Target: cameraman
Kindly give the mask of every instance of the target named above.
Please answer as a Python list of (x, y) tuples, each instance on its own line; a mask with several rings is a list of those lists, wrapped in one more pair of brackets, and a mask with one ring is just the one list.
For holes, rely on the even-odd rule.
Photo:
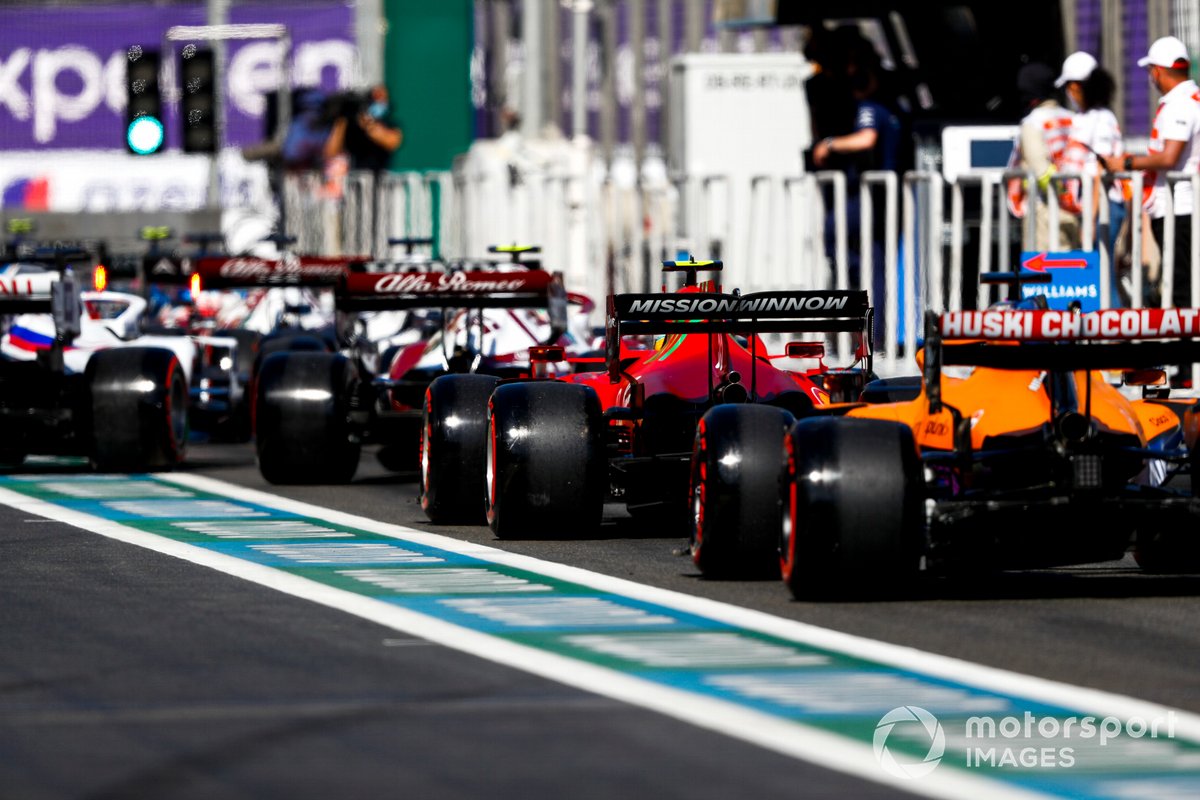
[(381, 84), (370, 88), (366, 108), (353, 109), (352, 113), (339, 115), (333, 123), (329, 136), (325, 143), (324, 154), (327, 161), (343, 153), (350, 157), (350, 169), (365, 169), (377, 173), (388, 168), (392, 154), (401, 144), (403, 137), (402, 132), (391, 119), (387, 88)]

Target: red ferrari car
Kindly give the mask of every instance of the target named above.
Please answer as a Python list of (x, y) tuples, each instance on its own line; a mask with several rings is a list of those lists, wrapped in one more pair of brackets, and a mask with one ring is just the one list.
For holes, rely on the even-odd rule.
[[(776, 563), (777, 520), (757, 520), (760, 505), (778, 516), (777, 502), (759, 504), (754, 496), (741, 494), (741, 486), (759, 488), (756, 472), (764, 459), (741, 458), (741, 453), (768, 447), (775, 453), (790, 422), (833, 400), (857, 395), (870, 369), (869, 310), (865, 291), (725, 293), (712, 281), (697, 283), (697, 271), (720, 271), (720, 262), (665, 262), (664, 271), (684, 273), (684, 286), (674, 293), (616, 295), (609, 299), (604, 372), (576, 372), (556, 379), (499, 380), (480, 376), (444, 376), (431, 384), (426, 395), (421, 451), (422, 506), (432, 521), (486, 519), (498, 537), (577, 534), (599, 526), (605, 500), (625, 503), (632, 514), (663, 513), (680, 524), (693, 519), (693, 556), (704, 571), (723, 572)], [(769, 353), (761, 333), (813, 334), (846, 331), (860, 336), (856, 369), (831, 370), (823, 366), (823, 341), (790, 340), (781, 352)], [(654, 350), (633, 351), (626, 342), (629, 336), (660, 335)], [(536, 356), (546, 362), (563, 358), (561, 348), (544, 348)], [(742, 535), (757, 537), (752, 546), (723, 540)], [(745, 556), (734, 563), (721, 556), (730, 547)], [(808, 368), (795, 369), (796, 359), (806, 359)]]

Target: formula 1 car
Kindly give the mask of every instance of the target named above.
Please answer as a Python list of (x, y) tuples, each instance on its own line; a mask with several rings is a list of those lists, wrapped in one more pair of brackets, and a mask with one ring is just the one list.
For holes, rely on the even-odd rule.
[[(865, 382), (865, 370), (824, 370), (822, 342), (789, 342), (782, 354), (770, 355), (759, 333), (866, 332), (870, 316), (865, 292), (765, 292), (745, 295), (721, 293), (714, 281), (696, 282), (697, 271), (719, 271), (722, 263), (693, 261), (664, 263), (664, 271), (684, 273), (684, 286), (673, 294), (626, 294), (610, 297), (606, 334), (605, 372), (569, 374), (554, 380), (499, 381), (475, 376), (451, 376), (434, 381), (427, 392), (422, 447), (422, 507), (433, 522), (485, 516), (497, 537), (592, 531), (600, 524), (604, 500), (623, 501), (632, 513), (652, 515), (681, 525), (689, 518), (689, 480), (695, 478), (709, 513), (697, 521), (694, 545), (698, 562), (717, 571), (725, 537), (739, 537), (739, 529), (729, 523), (758, 514), (759, 498), (739, 494), (742, 485), (758, 489), (759, 482), (743, 475), (759, 472), (759, 459), (741, 457), (766, 446), (775, 453), (791, 420), (829, 402), (831, 389), (838, 395)], [(773, 564), (777, 526), (758, 524), (769, 533), (743, 548), (748, 562)], [(631, 351), (621, 343), (628, 334), (663, 334), (654, 351)], [(818, 360), (816, 369), (790, 370), (775, 366), (784, 357)], [(698, 436), (704, 453), (698, 468), (693, 461), (693, 446)], [(537, 355), (545, 362), (563, 358), (560, 351), (549, 349)], [(870, 364), (869, 343), (865, 338), (858, 354)], [(741, 434), (740, 445), (730, 446), (734, 434)], [(479, 419), (486, 405), (486, 429)]]
[[(912, 580), (922, 563), (929, 570), (1038, 568), (1121, 558), (1130, 545), (1144, 569), (1200, 568), (1200, 542), (1194, 534), (1200, 503), (1196, 498), (1198, 413), (1194, 401), (1170, 399), (1161, 365), (1200, 361), (1200, 309), (1114, 309), (1088, 313), (1050, 310), (1037, 298), (986, 310), (927, 314), (922, 381), (893, 381), (866, 387), (863, 403), (840, 416), (799, 420), (784, 440), (786, 457), (780, 549), (783, 578), (796, 597), (862, 593)], [(1144, 387), (1142, 399), (1131, 399), (1106, 381), (1102, 370), (1125, 370), (1125, 384)]]
[[(145, 257), (142, 284), (152, 291), (185, 288), (185, 301), (164, 306), (160, 333), (186, 334), (198, 342), (198, 359), (191, 387), (194, 427), (218, 439), (248, 441), (252, 431), (252, 398), (258, 367), (268, 354), (291, 349), (332, 352), (339, 346), (331, 299), (326, 309), (319, 294), (322, 289), (331, 290), (350, 269), (365, 269), (368, 257), (320, 257), (284, 252), (277, 258), (205, 254), (190, 256), (160, 254)], [(291, 238), (277, 235), (270, 240), (282, 245)]]
[(89, 260), (89, 254), (56, 254), (58, 271), (35, 264), (9, 264), (0, 278), (0, 314), (10, 315), (0, 346), (0, 464), (15, 468), (29, 454), (88, 456), (98, 469), (109, 471), (142, 471), (173, 468), (184, 459), (187, 436), (188, 374), (195, 348), (186, 338), (140, 336), (141, 297), (109, 292), (81, 292), (66, 260)]
[[(285, 352), (263, 360), (255, 400), (255, 436), (260, 468), (265, 478), (274, 483), (346, 482), (355, 474), (362, 443), (380, 443), (384, 467), (400, 467), (408, 453), (415, 467), (425, 387), (439, 375), (460, 371), (485, 380), (484, 373), (516, 374), (528, 369), (527, 350), (540, 344), (559, 344), (567, 329), (567, 298), (559, 275), (516, 263), (506, 268), (463, 270), (440, 266), (408, 271), (348, 271), (342, 277), (334, 299), (339, 318), (340, 352)], [(438, 309), (437, 330), (417, 326), (426, 333), (404, 346), (389, 346), (381, 360), (377, 336), (367, 336), (369, 314)], [(536, 313), (545, 317), (537, 323), (513, 312)], [(521, 327), (517, 339), (502, 335)]]

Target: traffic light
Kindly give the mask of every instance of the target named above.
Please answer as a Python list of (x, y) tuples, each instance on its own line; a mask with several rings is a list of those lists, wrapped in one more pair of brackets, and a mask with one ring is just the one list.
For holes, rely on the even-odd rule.
[(165, 140), (159, 82), (160, 58), (159, 52), (146, 50), (139, 46), (134, 46), (127, 49), (128, 63), (126, 69), (126, 92), (127, 96), (125, 141), (128, 151), (139, 156), (160, 152)]
[(183, 137), (183, 151), (190, 153), (215, 153), (218, 148), (218, 137), (216, 128), (215, 87), (215, 68), (214, 55), (212, 49), (201, 49), (189, 45), (182, 50), (181, 69)]

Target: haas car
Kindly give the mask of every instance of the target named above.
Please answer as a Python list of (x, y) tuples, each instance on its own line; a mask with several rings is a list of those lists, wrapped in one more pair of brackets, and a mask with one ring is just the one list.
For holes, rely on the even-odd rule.
[(112, 292), (81, 292), (72, 271), (63, 267), (62, 253), (56, 270), (29, 264), (9, 264), (0, 278), (0, 314), (5, 315), (5, 330), (0, 344), (0, 463), (8, 467), (20, 465), (28, 454), (87, 456), (99, 470), (142, 471), (172, 468), (184, 459), (187, 436), (188, 380), (196, 346), (186, 338), (142, 336), (140, 325), (145, 302), (138, 296)]
[[(860, 404), (840, 416), (803, 419), (794, 424), (783, 442), (786, 455), (780, 543), (783, 578), (795, 596), (866, 593), (912, 580), (922, 566), (931, 571), (1038, 568), (1122, 558), (1130, 547), (1145, 570), (1200, 568), (1195, 439), (1200, 421), (1194, 401), (1169, 398), (1163, 366), (1200, 360), (1200, 309), (1113, 309), (1087, 313), (1048, 309), (1039, 297), (986, 310), (927, 314), (925, 345), (920, 355), (924, 379), (884, 381), (867, 386)], [(1110, 384), (1105, 371), (1122, 371), (1126, 389)], [(1027, 278), (1003, 275), (1018, 284)]]
[[(426, 269), (344, 272), (334, 297), (339, 319), (339, 350), (335, 352), (282, 351), (264, 359), (258, 377), (255, 404), (255, 438), (261, 473), (273, 483), (346, 482), (354, 476), (363, 443), (380, 443), (380, 458), (385, 467), (415, 466), (424, 392), (430, 381), (446, 373), (463, 372), (487, 381), (485, 373), (518, 374), (527, 369), (528, 350), (541, 345), (560, 345), (567, 330), (567, 297), (558, 274), (520, 264), (473, 269), (460, 269), (438, 264)], [(383, 316), (408, 311), (383, 327), (401, 335), (411, 326), (416, 339), (372, 333)]]
[[(664, 262), (664, 271), (684, 273), (684, 286), (674, 293), (614, 295), (609, 300), (604, 371), (506, 382), (482, 376), (448, 376), (433, 382), (427, 392), (422, 440), (421, 503), (431, 521), (484, 519), (498, 537), (588, 533), (600, 526), (604, 501), (623, 502), (632, 514), (683, 525), (693, 508), (688, 490), (695, 469), (708, 512), (699, 522), (694, 546), (702, 566), (723, 569), (716, 558), (726, 547), (724, 536), (739, 537), (738, 521), (756, 517), (761, 498), (741, 494), (741, 486), (760, 492), (760, 483), (745, 476), (761, 472), (757, 450), (777, 452), (788, 425), (831, 399), (864, 384), (865, 369), (825, 370), (822, 341), (790, 341), (781, 352), (770, 354), (761, 334), (846, 332), (860, 335), (855, 357), (869, 365), (869, 312), (865, 291), (722, 293), (714, 281), (696, 282), (698, 271), (720, 271), (720, 262)], [(745, 562), (756, 567), (775, 565), (776, 531), (745, 545)], [(653, 350), (631, 350), (627, 337), (660, 336)], [(535, 354), (543, 363), (562, 359), (562, 351), (549, 347)], [(698, 440), (703, 453), (700, 467), (694, 466), (692, 454)]]

